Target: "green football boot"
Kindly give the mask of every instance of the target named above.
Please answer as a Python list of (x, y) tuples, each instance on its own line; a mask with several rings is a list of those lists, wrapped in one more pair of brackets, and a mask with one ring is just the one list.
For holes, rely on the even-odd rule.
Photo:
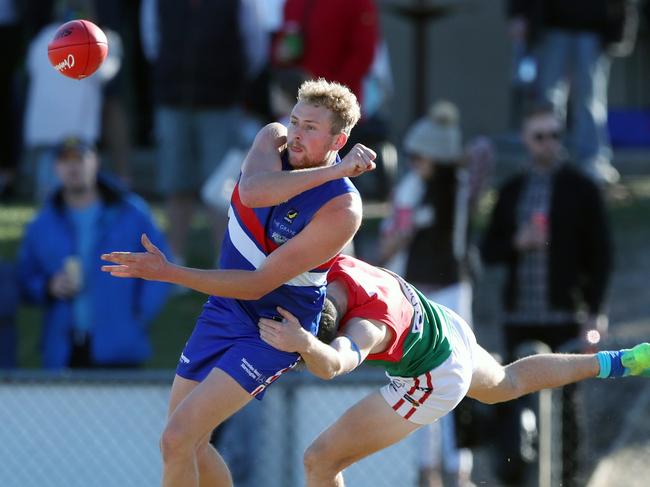
[(650, 343), (641, 343), (630, 349), (624, 350), (621, 356), (621, 362), (625, 369), (625, 375), (636, 376), (650, 376)]

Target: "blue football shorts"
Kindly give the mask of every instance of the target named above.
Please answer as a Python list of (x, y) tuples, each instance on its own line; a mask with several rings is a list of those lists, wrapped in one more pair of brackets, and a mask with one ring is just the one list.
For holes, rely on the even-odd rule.
[(261, 399), (266, 388), (283, 374), (293, 368), (300, 359), (298, 354), (279, 351), (261, 340), (257, 324), (249, 320), (243, 321), (241, 317), (224, 307), (208, 302), (198, 319), (195, 327), (181, 354), (176, 371), (177, 375), (186, 379), (200, 382), (206, 378), (213, 368), (219, 368), (230, 376), (254, 397)]

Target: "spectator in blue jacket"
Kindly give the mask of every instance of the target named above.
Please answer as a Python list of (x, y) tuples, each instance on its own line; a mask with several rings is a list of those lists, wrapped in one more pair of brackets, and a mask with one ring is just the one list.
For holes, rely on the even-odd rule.
[(61, 184), (27, 228), (19, 253), (18, 276), (22, 293), (27, 300), (41, 306), (44, 312), (42, 336), (42, 364), (47, 369), (140, 366), (152, 353), (148, 335), (149, 324), (167, 300), (168, 284), (136, 279), (116, 280), (101, 271), (100, 255), (115, 248), (137, 251), (141, 248), (140, 237), (145, 232), (161, 249), (167, 246), (144, 201), (137, 196), (122, 189), (99, 173), (99, 160), (94, 148), (84, 141), (72, 138), (64, 140), (57, 148), (55, 168)]

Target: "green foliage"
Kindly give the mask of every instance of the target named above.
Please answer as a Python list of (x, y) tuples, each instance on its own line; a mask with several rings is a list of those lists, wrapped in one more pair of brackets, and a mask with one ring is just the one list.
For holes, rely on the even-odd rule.
[(15, 258), (19, 242), (23, 232), (26, 223), (32, 219), (34, 214), (34, 207), (25, 205), (0, 205), (0, 258), (7, 259), (11, 259)]
[(181, 352), (194, 327), (196, 319), (200, 313), (207, 296), (196, 292), (188, 292), (172, 296), (160, 314), (153, 323), (151, 329), (151, 337), (154, 350), (154, 354), (147, 365), (151, 368), (175, 368)]

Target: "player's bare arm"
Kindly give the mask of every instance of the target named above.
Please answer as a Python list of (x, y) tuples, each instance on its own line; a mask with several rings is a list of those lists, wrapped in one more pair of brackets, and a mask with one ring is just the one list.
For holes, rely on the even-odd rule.
[[(340, 164), (287, 171), (282, 171), (280, 152), (286, 148), (287, 138), (287, 128), (278, 123), (271, 123), (264, 127), (258, 134), (242, 166), (242, 172), (239, 184), (239, 193), (243, 204), (251, 208), (272, 206), (277, 205), (297, 195), (331, 180), (347, 177), (355, 177), (375, 168), (376, 153), (361, 144), (356, 144)], [(333, 148), (337, 150), (345, 144), (341, 143)]]
[(358, 195), (353, 193), (346, 193), (331, 200), (318, 211), (310, 223), (293, 238), (270, 254), (256, 270), (204, 270), (179, 266), (169, 262), (161, 251), (153, 245), (145, 235), (141, 239), (146, 252), (114, 252), (102, 255), (102, 259), (113, 264), (102, 266), (102, 270), (116, 277), (129, 278), (138, 278), (168, 282), (184, 286), (206, 294), (245, 300), (258, 299), (291, 279), (320, 265), (338, 254), (353, 237), (361, 222), (361, 201)]
[(360, 365), (373, 350), (385, 340), (386, 332), (386, 327), (381, 324), (357, 318), (353, 318), (346, 326), (345, 333), (335, 338), (329, 345), (324, 343), (303, 328), (294, 315), (279, 307), (278, 312), (283, 318), (282, 322), (264, 318), (259, 320), (260, 335), (263, 340), (270, 345), (282, 351), (299, 353), (304, 361), (309, 371), (317, 377), (328, 380), (342, 374), (350, 372)]

